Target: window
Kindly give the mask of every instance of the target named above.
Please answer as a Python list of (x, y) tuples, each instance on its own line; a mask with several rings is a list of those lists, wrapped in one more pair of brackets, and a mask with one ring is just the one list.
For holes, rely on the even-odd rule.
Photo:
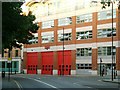
[(111, 55), (111, 47), (107, 47), (107, 55)]
[(90, 7), (93, 7), (98, 6), (98, 1), (92, 0), (91, 0), (90, 5)]
[(37, 44), (38, 42), (38, 33), (33, 33), (33, 35), (34, 37), (30, 40), (29, 41), (30, 44)]
[(59, 34), (58, 37), (58, 42), (65, 41), (70, 41), (71, 39), (71, 33), (66, 33), (66, 35), (65, 33), (63, 37), (63, 34)]
[(32, 44), (37, 44), (38, 42), (38, 37), (33, 37), (30, 41), (29, 39), (29, 43)]
[(53, 31), (51, 32), (43, 32), (42, 35), (42, 43), (53, 43), (54, 41), (54, 32)]
[(76, 22), (77, 24), (87, 22), (92, 22), (92, 14), (84, 14), (82, 15), (76, 16)]
[[(98, 29), (97, 37), (100, 38), (111, 37), (112, 35), (112, 29), (108, 28), (106, 29)], [(116, 29), (114, 27), (113, 32), (113, 36), (116, 36)]]
[(78, 64), (76, 65), (77, 69), (91, 69), (92, 67), (92, 65), (90, 64)]
[(42, 29), (48, 28), (52, 28), (53, 25), (54, 27), (54, 20), (48, 20), (50, 21), (46, 21), (42, 22)]
[(63, 30), (59, 30), (58, 33), (58, 42), (62, 42), (63, 40), (66, 41), (71, 41), (72, 39), (72, 32), (71, 34), (72, 30), (73, 29), (67, 29), (69, 30), (64, 30), (64, 34), (63, 35)]
[(17, 62), (15, 60), (14, 64), (14, 68), (17, 68)]
[(7, 63), (7, 68), (10, 68), (10, 64), (12, 63)]
[(15, 57), (18, 57), (18, 50), (15, 50)]
[[(112, 55), (112, 47), (110, 46), (106, 47), (98, 47), (98, 55), (101, 56), (107, 56)], [(113, 50), (113, 55), (117, 54), (116, 53), (116, 47), (114, 45)]]
[(5, 63), (6, 62), (2, 61), (2, 68), (5, 68)]
[(77, 48), (76, 53), (77, 58), (78, 57), (83, 56), (91, 56), (92, 54), (92, 49), (90, 48)]
[(92, 37), (92, 30), (88, 31), (82, 31), (76, 32), (76, 39), (78, 40), (87, 39), (91, 39)]
[[(112, 17), (112, 10), (108, 10), (106, 11), (102, 11), (98, 13), (98, 20), (100, 20), (111, 19)], [(116, 10), (114, 8), (113, 13), (113, 18), (116, 18)]]
[(58, 19), (58, 26), (61, 26), (68, 25), (72, 24), (72, 17), (65, 17), (67, 18), (62, 18)]

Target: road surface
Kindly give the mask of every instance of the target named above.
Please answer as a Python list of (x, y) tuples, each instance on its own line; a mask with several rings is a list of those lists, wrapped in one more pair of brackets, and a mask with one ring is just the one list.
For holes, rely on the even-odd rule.
[(75, 89), (79, 90), (83, 89), (82, 90), (86, 89), (84, 90), (119, 90), (120, 85), (116, 83), (106, 82), (101, 81), (102, 78), (98, 76), (58, 76), (42, 75), (32, 75), (20, 74), (16, 75), (18, 74), (14, 75), (11, 75), (10, 81), (9, 82), (7, 77), (3, 79), (2, 86), (3, 90), (6, 88), (8, 89), (12, 88), (13, 89), (24, 90), (28, 89), (29, 90), (34, 89), (32, 90), (36, 89), (40, 89), (44, 90), (45, 89), (50, 90), (48, 89), (52, 90), (54, 89), (55, 90), (68, 90), (72, 89), (75, 90)]

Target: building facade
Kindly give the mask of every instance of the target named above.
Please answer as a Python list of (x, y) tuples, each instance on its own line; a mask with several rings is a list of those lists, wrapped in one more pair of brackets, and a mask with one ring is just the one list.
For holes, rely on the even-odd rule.
[[(11, 74), (12, 73), (21, 73), (22, 69), (22, 60), (21, 56), (22, 54), (20, 49), (18, 48), (13, 48), (11, 52), (11, 57), (13, 58), (9, 59), (8, 57), (8, 53), (9, 55), (8, 50), (9, 49), (4, 49), (3, 55), (4, 56), (0, 57), (0, 72), (4, 72), (8, 73), (10, 69)], [(9, 70), (9, 66), (10, 64), (10, 68)]]
[[(75, 0), (77, 4), (72, 4), (74, 3), (67, 4), (68, 6), (70, 5), (74, 5), (72, 7), (62, 8), (61, 6), (63, 2), (54, 3), (58, 11), (54, 12), (53, 7), (49, 7), (49, 2), (47, 5), (47, 9), (46, 13), (41, 16), (37, 15), (40, 13), (37, 13), (36, 17), (37, 17), (35, 22), (37, 22), (39, 26), (39, 29), (37, 35), (33, 40), (32, 44), (28, 45), (24, 45), (23, 63), (24, 71), (29, 74), (38, 74), (36, 73), (55, 75), (55, 74), (60, 75), (65, 74), (63, 75), (84, 74), (91, 74), (95, 75), (100, 74), (100, 71), (104, 69), (106, 75), (107, 74), (111, 74), (111, 69), (113, 64), (113, 68), (118, 72), (119, 75), (120, 69), (120, 54), (119, 56), (120, 48), (120, 9), (119, 11), (115, 3), (113, 10), (113, 53), (114, 61), (112, 64), (112, 33), (111, 35), (112, 29), (112, 11), (111, 6), (105, 9), (101, 9), (101, 5), (97, 2), (93, 2), (91, 1), (89, 5), (87, 7), (83, 7), (87, 4), (83, 1), (83, 6), (79, 6), (80, 0)], [(60, 10), (58, 9), (60, 6), (61, 8)], [(35, 13), (35, 10), (32, 12)], [(38, 7), (39, 9), (39, 4)]]

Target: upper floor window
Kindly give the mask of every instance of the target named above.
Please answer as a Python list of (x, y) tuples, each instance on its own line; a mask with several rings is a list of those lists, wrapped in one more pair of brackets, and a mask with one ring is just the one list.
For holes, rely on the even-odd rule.
[(54, 20), (48, 20), (50, 21), (46, 21), (42, 22), (42, 29), (49, 28), (51, 28), (51, 26), (54, 26)]
[(34, 44), (38, 43), (38, 33), (34, 33), (33, 35), (35, 36), (30, 40), (29, 41), (30, 44)]
[(88, 30), (90, 31), (82, 31), (76, 32), (76, 39), (78, 40), (87, 39), (91, 39), (92, 37), (92, 30)]
[[(112, 35), (112, 29), (110, 28), (106, 28), (108, 29), (98, 29), (98, 33), (97, 34), (98, 38), (100, 38), (111, 37)], [(113, 36), (116, 36), (116, 29), (114, 27), (113, 32)]]
[(15, 57), (18, 57), (18, 50), (15, 50)]
[(66, 30), (64, 30), (64, 34), (63, 35), (63, 30), (59, 30), (58, 33), (58, 42), (64, 41), (68, 41), (72, 40), (72, 30), (70, 29)]
[(84, 14), (82, 15), (76, 16), (76, 22), (77, 24), (87, 22), (92, 22), (92, 14)]
[(92, 48), (77, 48), (76, 53), (76, 55), (77, 57), (82, 56), (91, 56), (92, 54)]
[(50, 32), (43, 32), (42, 35), (42, 43), (50, 43), (54, 42), (54, 32), (52, 31)]
[(58, 26), (61, 26), (68, 25), (72, 24), (72, 17), (65, 17), (67, 18), (62, 18), (58, 19)]
[[(108, 10), (106, 11), (102, 11), (98, 13), (98, 20), (100, 20), (111, 19), (112, 17), (112, 10)], [(113, 18), (116, 18), (116, 10), (114, 8), (113, 13)]]

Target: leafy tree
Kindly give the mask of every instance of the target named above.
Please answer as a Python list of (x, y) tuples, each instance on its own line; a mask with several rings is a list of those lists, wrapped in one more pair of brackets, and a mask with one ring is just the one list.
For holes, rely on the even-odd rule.
[[(105, 1), (107, 0), (101, 0), (101, 1), (102, 6), (103, 4), (102, 9), (105, 9), (108, 5), (108, 8), (111, 4), (112, 3), (113, 5), (114, 1), (113, 2), (110, 0)], [(120, 0), (118, 3), (118, 9), (120, 9)]]
[(20, 15), (21, 11), (21, 8), (20, 8), (23, 3), (21, 2), (3, 2), (2, 5), (2, 47), (3, 49), (6, 48), (12, 49), (12, 46), (17, 47), (21, 48), (19, 47), (21, 47), (18, 43), (28, 44), (29, 43), (28, 40), (30, 40), (33, 36), (31, 32), (36, 32), (38, 28), (39, 27), (35, 24), (33, 24), (34, 19), (35, 21), (35, 16), (34, 16), (30, 14), (28, 16), (24, 16)]

